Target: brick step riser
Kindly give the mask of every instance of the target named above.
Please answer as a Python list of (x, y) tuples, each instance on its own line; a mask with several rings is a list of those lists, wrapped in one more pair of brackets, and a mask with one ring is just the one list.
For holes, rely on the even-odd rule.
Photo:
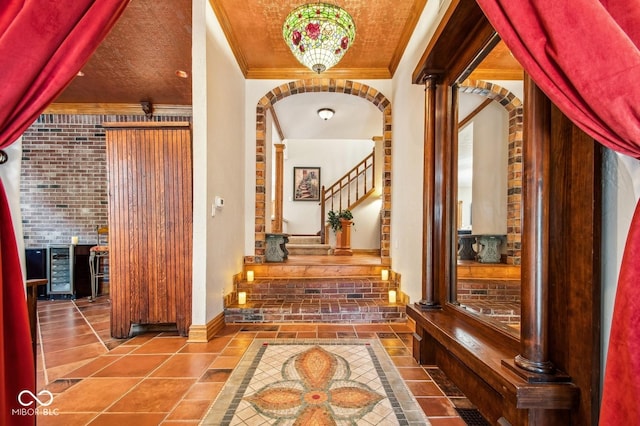
[(303, 299), (307, 298), (338, 299), (387, 299), (389, 290), (397, 290), (397, 286), (394, 282), (386, 281), (359, 280), (355, 281), (295, 280), (286, 280), (285, 282), (271, 281), (238, 282), (237, 291), (243, 291), (247, 293), (247, 300), (284, 299)]
[(277, 300), (281, 301), (285, 300), (292, 303), (299, 302), (306, 300), (319, 300), (317, 299), (328, 301), (334, 300), (338, 301), (349, 300), (388, 300), (388, 293), (342, 293), (344, 294), (330, 293), (319, 294), (315, 293), (303, 293), (292, 295), (276, 295), (272, 294), (264, 295), (258, 295), (247, 292), (247, 302)]

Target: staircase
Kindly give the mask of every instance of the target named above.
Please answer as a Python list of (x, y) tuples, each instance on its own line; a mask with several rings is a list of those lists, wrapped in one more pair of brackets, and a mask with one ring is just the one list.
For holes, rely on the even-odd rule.
[(326, 243), (328, 239), (327, 234), (329, 226), (326, 222), (327, 216), (327, 209), (337, 211), (345, 209), (351, 210), (363, 202), (367, 197), (375, 192), (375, 147), (373, 151), (344, 175), (326, 189), (324, 185), (321, 187), (320, 202), (320, 218), (321, 228), (320, 235), (322, 243)]
[[(227, 299), (232, 301), (225, 308), (225, 323), (294, 323), (298, 322), (337, 323), (382, 323), (397, 322), (402, 323), (406, 322), (405, 308), (406, 300), (399, 291), (396, 274), (391, 272), (389, 280), (381, 280), (381, 271), (384, 266), (350, 264), (330, 265), (324, 264), (292, 265), (276, 263), (272, 264), (246, 265), (243, 277), (246, 277), (246, 270), (252, 270), (255, 277), (251, 283), (244, 278), (235, 283), (235, 292)], [(246, 292), (247, 303), (239, 306), (237, 296), (238, 292)], [(389, 290), (395, 290), (398, 297), (395, 303), (389, 303)]]
[(331, 248), (329, 244), (321, 244), (321, 236), (304, 236), (290, 235), (288, 238), (288, 242), (286, 245), (289, 255), (326, 255), (330, 254)]

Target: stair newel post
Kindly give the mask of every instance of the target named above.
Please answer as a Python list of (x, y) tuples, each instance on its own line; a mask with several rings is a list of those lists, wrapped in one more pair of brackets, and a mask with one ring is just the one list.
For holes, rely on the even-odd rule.
[(325, 223), (326, 207), (325, 186), (323, 185), (321, 186), (320, 203), (321, 210), (320, 217), (321, 215), (320, 224), (320, 231), (321, 243), (324, 244), (326, 243), (326, 227)]
[(341, 230), (336, 233), (336, 247), (334, 251), (334, 255), (341, 256), (350, 256), (353, 254), (352, 250), (350, 246), (350, 239), (351, 227), (352, 223), (351, 220), (341, 218), (340, 221), (341, 226)]

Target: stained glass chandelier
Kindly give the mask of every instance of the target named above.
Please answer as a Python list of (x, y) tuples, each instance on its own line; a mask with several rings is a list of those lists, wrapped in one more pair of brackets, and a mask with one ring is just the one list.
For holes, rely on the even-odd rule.
[(355, 25), (351, 16), (343, 9), (335, 5), (324, 3), (315, 3), (301, 6), (293, 10), (287, 17), (283, 26), (283, 36), (285, 41), (298, 61), (315, 72), (320, 73), (327, 70), (339, 62), (355, 39)]

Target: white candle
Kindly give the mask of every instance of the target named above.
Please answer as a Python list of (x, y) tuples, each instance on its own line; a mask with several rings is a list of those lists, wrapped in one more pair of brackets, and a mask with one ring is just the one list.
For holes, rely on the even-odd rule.
[(254, 281), (254, 271), (250, 270), (248, 270), (246, 274), (247, 276), (247, 281), (250, 282)]
[(246, 292), (243, 291), (238, 293), (238, 303), (239, 305), (243, 305), (246, 304)]
[(77, 236), (72, 236), (71, 241), (73, 245), (77, 245), (79, 241), (79, 237)]
[(389, 290), (389, 303), (396, 303), (396, 291), (394, 290)]
[(384, 282), (385, 281), (389, 279), (389, 270), (387, 269), (383, 269), (381, 272), (381, 278)]

